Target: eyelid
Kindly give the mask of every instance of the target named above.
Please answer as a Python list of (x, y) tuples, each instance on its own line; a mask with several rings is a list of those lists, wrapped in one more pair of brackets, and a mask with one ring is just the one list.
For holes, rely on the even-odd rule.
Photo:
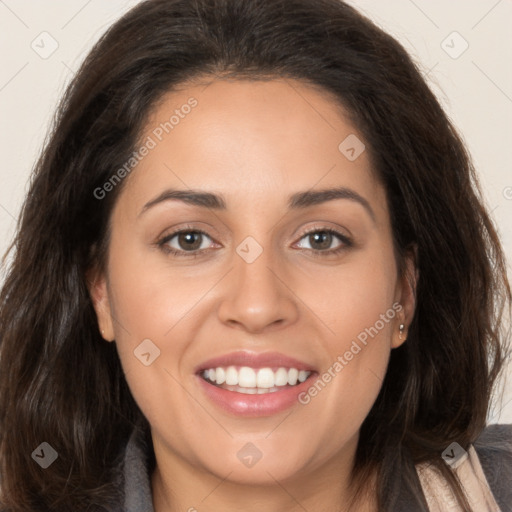
[[(322, 224), (316, 224), (300, 232), (300, 239), (307, 235), (321, 231), (333, 232), (333, 233), (337, 234), (342, 237), (350, 240), (353, 238), (349, 231), (345, 228), (339, 227), (335, 227), (326, 222)], [(342, 232), (345, 231), (346, 233)]]

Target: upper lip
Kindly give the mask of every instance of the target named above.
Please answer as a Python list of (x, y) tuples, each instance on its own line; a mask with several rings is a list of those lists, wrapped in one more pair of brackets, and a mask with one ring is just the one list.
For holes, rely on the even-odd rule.
[(258, 353), (246, 351), (236, 351), (207, 360), (196, 367), (195, 372), (198, 373), (206, 369), (210, 369), (219, 367), (238, 366), (246, 366), (254, 368), (275, 367), (295, 368), (299, 370), (311, 371), (315, 371), (312, 366), (293, 357), (277, 352), (268, 352)]

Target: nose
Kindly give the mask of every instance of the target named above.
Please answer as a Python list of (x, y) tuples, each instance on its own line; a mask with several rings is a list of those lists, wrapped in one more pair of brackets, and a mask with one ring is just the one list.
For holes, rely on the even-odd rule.
[(218, 314), (220, 321), (233, 327), (240, 328), (252, 333), (256, 333), (276, 328), (283, 328), (294, 323), (297, 319), (299, 312), (297, 298), (293, 292), (293, 287), (287, 272), (281, 266), (277, 266), (271, 257), (271, 251), (265, 249), (257, 259), (250, 264), (236, 254), (234, 256), (234, 268), (228, 275), (221, 303), (218, 309)]

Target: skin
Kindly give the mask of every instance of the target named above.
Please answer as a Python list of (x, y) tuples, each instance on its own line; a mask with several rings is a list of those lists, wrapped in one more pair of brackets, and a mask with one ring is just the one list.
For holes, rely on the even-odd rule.
[[(115, 342), (132, 394), (150, 423), (157, 464), (151, 480), (156, 512), (196, 510), (201, 511), (343, 511), (352, 492), (348, 482), (361, 426), (380, 390), (391, 350), (404, 342), (414, 309), (414, 282), (398, 275), (385, 190), (374, 176), (367, 150), (351, 163), (337, 148), (350, 133), (363, 138), (328, 94), (297, 81), (275, 80), (263, 82), (214, 80), (208, 85), (194, 83), (167, 94), (148, 120), (141, 141), (192, 96), (199, 104), (144, 157), (127, 179), (113, 211), (106, 272), (95, 271), (90, 289), (104, 339)], [(349, 349), (358, 334), (373, 325), (397, 301), (403, 308), (306, 406), (298, 403), (286, 411), (265, 417), (241, 418), (220, 409), (200, 390), (193, 368), (207, 359), (237, 350), (278, 351), (312, 364), (321, 374)], [(352, 189), (368, 201), (375, 218), (356, 200), (337, 199), (300, 210), (287, 210), (288, 196), (296, 192), (342, 186)], [(223, 195), (228, 209), (219, 212), (173, 200), (158, 203), (141, 214), (143, 206), (169, 188), (198, 189)], [(177, 236), (167, 244), (187, 254), (183, 257), (173, 256), (157, 243), (165, 235), (190, 227), (208, 232), (197, 244), (205, 252), (194, 259)], [(304, 233), (317, 228), (337, 230), (354, 241), (336, 255), (326, 255), (322, 245)], [(159, 358), (147, 368), (134, 356), (133, 351), (147, 337), (162, 351)], [(236, 247), (249, 235), (264, 249), (260, 256), (250, 265), (236, 253)], [(263, 453), (259, 462), (250, 468), (242, 464), (236, 454), (249, 441)], [(376, 510), (373, 482), (357, 510)], [(326, 243), (328, 249), (345, 245), (335, 236)], [(400, 340), (399, 323), (407, 325)], [(413, 275), (412, 258), (406, 264)]]

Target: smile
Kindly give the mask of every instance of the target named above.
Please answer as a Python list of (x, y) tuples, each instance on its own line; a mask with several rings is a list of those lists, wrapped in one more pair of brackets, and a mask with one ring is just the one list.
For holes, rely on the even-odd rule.
[(197, 365), (194, 370), (196, 381), (201, 393), (214, 407), (235, 416), (254, 417), (271, 416), (295, 406), (303, 407), (297, 396), (306, 391), (318, 372), (315, 367), (304, 361), (288, 355), (276, 352), (267, 352), (259, 353), (247, 351), (237, 351), (212, 358)]
[(224, 389), (240, 393), (251, 394), (262, 394), (276, 392), (281, 390), (286, 387), (292, 387), (305, 381), (311, 375), (310, 371), (282, 367), (276, 368), (267, 367), (261, 368), (254, 368), (247, 366), (238, 367), (233, 366), (206, 369), (201, 373), (202, 378), (208, 382)]

